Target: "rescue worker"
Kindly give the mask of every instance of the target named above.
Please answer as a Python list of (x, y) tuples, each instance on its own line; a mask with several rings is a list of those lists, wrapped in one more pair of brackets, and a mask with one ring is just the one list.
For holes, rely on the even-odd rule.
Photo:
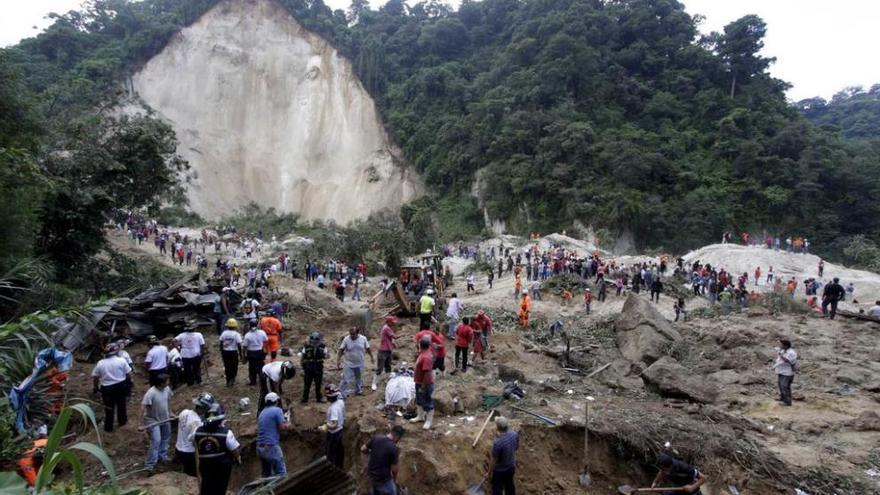
[(105, 357), (98, 362), (92, 372), (94, 393), (100, 392), (105, 409), (104, 428), (105, 432), (113, 432), (114, 415), (115, 413), (120, 427), (124, 426), (127, 422), (126, 398), (128, 393), (127, 381), (130, 380), (132, 369), (124, 359), (118, 356), (118, 347), (114, 344), (108, 344), (104, 350)]
[(280, 398), (275, 392), (269, 392), (264, 398), (265, 406), (259, 414), (258, 419), (257, 440), (257, 454), (260, 460), (263, 478), (275, 476), (286, 476), (287, 472), (283, 452), (280, 445), (281, 437), (281, 432), (291, 429), (289, 418), (280, 407)]
[(523, 289), (520, 304), (520, 309), (518, 315), (519, 325), (523, 327), (528, 327), (529, 323), (529, 319), (531, 306), (531, 302), (527, 291)]
[(229, 318), (225, 324), (226, 329), (220, 334), (219, 343), (226, 381), (226, 387), (234, 386), (237, 376), (240, 355), (242, 356), (243, 340), (238, 330), (239, 326), (237, 320), (233, 318)]
[(195, 431), (203, 424), (202, 417), (205, 416), (210, 408), (216, 401), (210, 393), (204, 392), (192, 400), (194, 409), (183, 409), (178, 415), (178, 425), (175, 449), (176, 459), (181, 463), (184, 473), (193, 477), (198, 476), (196, 461), (196, 452), (195, 445), (193, 441)]
[(180, 343), (180, 354), (182, 359), (184, 376), (188, 386), (193, 386), (193, 384), (201, 384), (202, 380), (201, 375), (202, 360), (206, 354), (206, 344), (203, 335), (197, 331), (197, 327), (195, 322), (189, 322), (183, 332), (175, 337), (176, 342)]
[(334, 384), (328, 384), (325, 388), (325, 394), (329, 402), (331, 403), (327, 410), (325, 423), (318, 428), (327, 433), (326, 440), (326, 459), (340, 469), (344, 469), (344, 453), (343, 434), (345, 410), (345, 404), (341, 396), (339, 388)]
[(161, 375), (168, 375), (168, 348), (160, 343), (159, 339), (154, 335), (150, 335), (146, 338), (149, 349), (144, 360), (144, 366), (148, 374), (150, 385), (155, 385), (157, 377)]
[(257, 327), (255, 322), (249, 322), (250, 329), (245, 335), (243, 339), (243, 346), (246, 353), (246, 357), (248, 364), (249, 385), (253, 386), (257, 384), (257, 379), (265, 362), (265, 356), (264, 347), (267, 340), (267, 335)]
[(394, 315), (389, 315), (385, 317), (385, 323), (380, 332), (380, 345), (377, 356), (376, 368), (371, 386), (371, 390), (377, 390), (380, 376), (383, 372), (391, 373), (392, 365), (392, 358), (393, 350), (396, 346), (394, 341), (399, 337), (393, 332), (398, 320)]
[(265, 396), (270, 392), (275, 392), (279, 397), (279, 407), (283, 407), (280, 397), (283, 397), (282, 388), (282, 381), (295, 377), (295, 365), (290, 361), (276, 361), (264, 365), (261, 371), (260, 382), (260, 397), (259, 408), (260, 412), (265, 406)]
[(584, 292), (584, 303), (587, 316), (591, 314), (591, 306), (593, 298), (593, 295), (590, 288), (586, 288)]
[(434, 378), (433, 367), (434, 357), (431, 351), (431, 339), (428, 335), (420, 339), (419, 346), (420, 352), (416, 361), (414, 379), (416, 390), (416, 402), (419, 407), (418, 415), (409, 421), (414, 423), (424, 421), (423, 429), (427, 430), (431, 430), (434, 413), (434, 402), (432, 397), (434, 388)]
[(323, 370), (324, 360), (329, 357), (326, 347), (319, 332), (312, 332), (309, 336), (307, 341), (300, 351), (301, 363), (303, 369), (304, 387), (301, 403), (307, 403), (312, 385), (314, 382), (315, 394), (315, 398), (318, 403), (323, 402), (321, 394), (321, 389), (323, 378)]
[(196, 460), (200, 481), (200, 495), (225, 495), (229, 483), (233, 462), (240, 463), (239, 444), (232, 431), (224, 425), (225, 414), (219, 403), (214, 403), (210, 407), (204, 419), (204, 424), (195, 430), (193, 438), (196, 449)]
[(657, 466), (659, 470), (651, 486), (653, 488), (660, 486), (678, 487), (682, 490), (671, 490), (663, 493), (663, 495), (676, 495), (684, 492), (693, 495), (702, 495), (700, 487), (707, 482), (705, 476), (696, 468), (682, 461), (673, 458), (666, 454), (659, 454), (657, 461)]
[(33, 441), (33, 447), (23, 452), (17, 463), (17, 473), (27, 482), (28, 486), (33, 487), (36, 483), (39, 470), (43, 462), (43, 456), (44, 450), (48, 442), (48, 438), (38, 438)]
[(275, 316), (274, 309), (270, 308), (265, 311), (264, 316), (259, 322), (260, 329), (264, 331), (267, 336), (267, 340), (264, 346), (264, 350), (274, 361), (280, 348), (280, 343), (283, 337), (283, 328), (281, 322)]
[(433, 288), (428, 288), (423, 296), (419, 299), (419, 313), (420, 329), (430, 328), (431, 321), (433, 316), (433, 311), (437, 301), (433, 298), (434, 292)]
[(257, 311), (259, 308), (259, 301), (253, 298), (249, 295), (243, 299), (239, 306), (239, 310), (241, 311), (243, 319), (246, 321), (257, 323)]
[(844, 298), (845, 290), (839, 282), (839, 278), (834, 278), (831, 284), (826, 285), (823, 291), (822, 309), (823, 317), (829, 316), (828, 308), (830, 304), (830, 319), (834, 319), (837, 312), (838, 303)]

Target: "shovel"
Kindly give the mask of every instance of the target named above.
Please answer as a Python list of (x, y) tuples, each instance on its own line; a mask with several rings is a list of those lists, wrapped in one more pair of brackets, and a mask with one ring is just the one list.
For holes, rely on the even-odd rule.
[(683, 491), (682, 487), (651, 488), (635, 488), (631, 486), (627, 485), (623, 485), (618, 487), (618, 492), (624, 495), (628, 495), (640, 493), (654, 493), (672, 491)]
[(589, 407), (590, 401), (594, 400), (592, 396), (587, 396), (585, 404), (585, 423), (584, 446), (584, 468), (578, 479), (580, 485), (586, 487), (590, 486), (592, 482), (588, 467), (589, 461), (588, 455), (589, 449), (588, 450), (589, 420)]
[(488, 471), (483, 477), (479, 484), (473, 484), (468, 487), (465, 493), (467, 495), (486, 495), (482, 488), (483, 485), (486, 481), (488, 477)]

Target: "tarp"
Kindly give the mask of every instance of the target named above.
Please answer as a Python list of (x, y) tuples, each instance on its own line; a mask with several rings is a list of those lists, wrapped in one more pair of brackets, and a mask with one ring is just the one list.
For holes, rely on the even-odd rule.
[(28, 395), (42, 373), (54, 363), (57, 367), (58, 371), (63, 372), (71, 368), (73, 361), (73, 355), (69, 352), (59, 350), (52, 348), (47, 348), (38, 352), (31, 375), (26, 378), (18, 387), (13, 387), (9, 393), (9, 401), (12, 408), (16, 413), (16, 429), (20, 434), (26, 431), (26, 409)]
[(386, 405), (393, 405), (405, 407), (409, 405), (415, 399), (416, 393), (414, 380), (412, 376), (404, 375), (392, 374), (385, 388), (385, 401)]

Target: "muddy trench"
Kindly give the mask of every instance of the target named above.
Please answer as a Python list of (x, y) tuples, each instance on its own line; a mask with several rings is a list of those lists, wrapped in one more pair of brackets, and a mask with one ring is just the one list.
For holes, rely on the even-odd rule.
[[(582, 427), (566, 426), (554, 428), (522, 423), (516, 429), (520, 434), (520, 446), (517, 456), (517, 487), (519, 492), (529, 494), (554, 494), (613, 493), (620, 484), (649, 483), (653, 475), (624, 446), (590, 434), (589, 471), (593, 481), (592, 486), (586, 489), (578, 485), (578, 476), (583, 468), (584, 437)], [(409, 495), (432, 494), (445, 495), (462, 494), (472, 484), (480, 482), (484, 473), (493, 434), (488, 430), (475, 449), (471, 449), (472, 437), (427, 433), (411, 425), (405, 425), (408, 434), (401, 442), (399, 484), (408, 490)], [(360, 448), (372, 434), (384, 431), (384, 425), (362, 424), (347, 425), (345, 437), (345, 471), (358, 482), (358, 494), (370, 493), (365, 470), (368, 457), (360, 453)], [(291, 432), (282, 442), (288, 471), (292, 473), (324, 454), (324, 434), (316, 431)], [(230, 487), (234, 491), (246, 483), (260, 477), (260, 464), (253, 439), (247, 439), (243, 449), (243, 464), (234, 471)], [(484, 488), (489, 493), (488, 483)]]

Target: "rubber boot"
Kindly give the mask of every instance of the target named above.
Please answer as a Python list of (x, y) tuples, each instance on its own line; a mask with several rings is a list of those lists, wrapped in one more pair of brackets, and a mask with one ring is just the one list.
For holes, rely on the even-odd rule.
[(377, 390), (377, 383), (379, 375), (378, 374), (374, 374), (371, 387), (372, 390), (375, 391)]
[(410, 422), (413, 423), (421, 422), (425, 420), (425, 412), (421, 407), (418, 411), (417, 416), (414, 418), (410, 419)]
[(434, 410), (430, 410), (432, 411), (427, 412), (425, 422), (423, 426), (424, 431), (425, 430), (430, 430), (432, 426), (432, 423), (434, 414)]

